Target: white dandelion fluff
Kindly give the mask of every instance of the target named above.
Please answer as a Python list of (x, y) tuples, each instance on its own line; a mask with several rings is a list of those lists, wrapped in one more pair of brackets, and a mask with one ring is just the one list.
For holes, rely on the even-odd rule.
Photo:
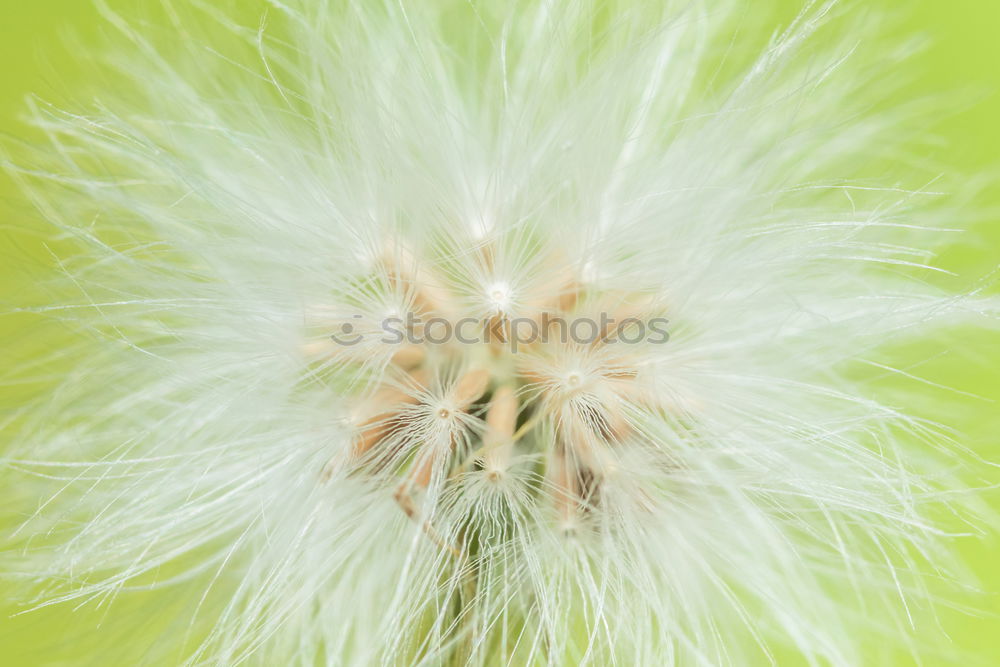
[(904, 111), (869, 113), (886, 64), (866, 64), (831, 27), (852, 21), (829, 4), (806, 3), (797, 19), (757, 51), (738, 27), (754, 20), (743, 3), (590, 1), (272, 2), (261, 26), (246, 27), (208, 3), (186, 0), (159, 24), (133, 26), (106, 12), (132, 46), (110, 64), (120, 77), (86, 113), (36, 103), (34, 119), (51, 144), (11, 169), (57, 232), (60, 275), (47, 302), (23, 306), (71, 329), (75, 342), (51, 352), (65, 374), (45, 404), (28, 407), (8, 423), (16, 448), (6, 474), (42, 498), (12, 539), (15, 572), (40, 585), (38, 605), (105, 600), (145, 588), (182, 590), (186, 635), (161, 639), (172, 660), (194, 664), (754, 664), (793, 651), (811, 664), (861, 664), (865, 645), (887, 639), (917, 651), (930, 584), (951, 562), (948, 534), (932, 518), (943, 509), (967, 510), (958, 449), (942, 429), (872, 395), (857, 375), (879, 346), (959, 323), (988, 324), (996, 304), (974, 292), (956, 296), (930, 286), (930, 263), (948, 231), (925, 215), (931, 193), (865, 180), (865, 165), (900, 157)]

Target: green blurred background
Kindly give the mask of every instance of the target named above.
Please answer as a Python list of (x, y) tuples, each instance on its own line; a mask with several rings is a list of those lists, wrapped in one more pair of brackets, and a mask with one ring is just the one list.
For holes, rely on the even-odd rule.
[[(1000, 167), (1000, 0), (867, 0), (866, 9), (883, 7), (903, 14), (897, 33), (926, 35), (930, 46), (903, 66), (915, 82), (906, 88), (906, 97), (951, 95), (956, 101), (951, 113), (938, 119), (934, 130), (941, 141), (933, 158), (965, 174), (982, 175)], [(87, 52), (69, 44), (95, 43), (102, 29), (98, 12), (90, 0), (0, 0), (0, 133), (6, 135), (4, 142), (36, 139), (21, 122), (26, 94), (35, 93), (46, 99), (66, 101), (66, 92), (88, 77)], [(132, 664), (156, 634), (171, 631), (150, 618), (143, 635), (133, 636), (137, 656), (122, 647), (110, 653), (97, 642), (64, 641), (62, 632), (69, 624), (87, 633), (97, 633), (101, 622), (113, 623), (115, 615), (141, 613), (138, 600), (123, 601), (106, 617), (106, 608), (73, 613), (71, 608), (50, 608), (25, 616), (10, 617), (17, 607), (0, 589), (0, 667), (18, 667), (31, 665)], [(979, 394), (992, 401), (974, 401), (957, 411), (952, 422), (964, 430), (966, 443), (985, 458), (1000, 462), (1000, 344), (995, 333), (972, 336), (963, 347), (920, 367), (927, 378)], [(956, 645), (985, 664), (1000, 664), (1000, 551), (996, 539), (964, 541), (962, 548), (987, 594), (988, 611), (974, 616), (941, 607), (941, 624)], [(40, 227), (9, 179), (0, 174), (0, 309), (15, 301), (26, 275), (22, 259), (26, 253), (36, 258), (44, 257), (43, 239), (30, 231)], [(973, 223), (974, 235), (940, 257), (937, 264), (968, 276), (984, 275), (1000, 264), (1000, 184), (994, 183), (979, 195), (976, 209), (987, 213)], [(19, 317), (0, 318), (0, 339), (11, 340), (23, 323)], [(109, 0), (108, 4), (128, 17), (142, 0)], [(27, 388), (0, 383), (0, 406)], [(0, 372), (18, 361), (11, 345), (0, 351)], [(184, 599), (160, 596), (156, 604), (173, 606), (183, 615)], [(913, 664), (908, 658), (873, 657), (871, 664)], [(0, 488), (0, 504), (14, 492)], [(791, 11), (802, 4), (796, 0), (785, 0)], [(992, 495), (989, 500), (1000, 510), (1000, 496)]]

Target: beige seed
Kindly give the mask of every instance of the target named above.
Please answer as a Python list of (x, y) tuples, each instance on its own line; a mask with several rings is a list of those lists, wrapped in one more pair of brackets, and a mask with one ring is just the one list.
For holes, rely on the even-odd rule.
[(464, 410), (484, 394), (488, 387), (490, 379), (490, 372), (484, 369), (477, 369), (466, 372), (457, 382), (451, 394), (450, 399), (453, 404), (459, 409)]

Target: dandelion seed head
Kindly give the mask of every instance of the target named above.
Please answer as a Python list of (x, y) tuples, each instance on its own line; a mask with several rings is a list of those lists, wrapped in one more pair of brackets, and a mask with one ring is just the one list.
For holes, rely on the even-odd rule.
[(958, 296), (930, 286), (926, 273), (943, 233), (924, 209), (929, 193), (863, 184), (854, 171), (890, 152), (897, 115), (869, 114), (880, 73), (851, 51), (857, 22), (815, 2), (767, 43), (747, 43), (738, 2), (305, 2), (275, 2), (265, 27), (247, 28), (201, 2), (186, 10), (215, 27), (207, 49), (193, 33), (164, 42), (109, 15), (143, 57), (116, 63), (135, 91), (87, 115), (38, 105), (34, 119), (55, 144), (34, 169), (12, 168), (64, 241), (80, 250), (59, 259), (62, 278), (39, 311), (77, 329), (80, 342), (52, 353), (73, 365), (37, 416), (25, 418), (15, 468), (42, 488), (25, 524), (27, 577), (45, 584), (38, 603), (109, 600), (133, 588), (177, 586), (195, 601), (189, 643), (168, 648), (192, 664), (753, 664), (790, 649), (812, 663), (859, 664), (865, 645), (891, 637), (912, 653), (923, 638), (917, 612), (930, 597), (924, 571), (948, 569), (950, 542), (929, 516), (968, 513), (962, 458), (949, 433), (873, 394), (860, 372), (884, 344), (957, 324), (993, 322), (997, 304), (974, 290)]

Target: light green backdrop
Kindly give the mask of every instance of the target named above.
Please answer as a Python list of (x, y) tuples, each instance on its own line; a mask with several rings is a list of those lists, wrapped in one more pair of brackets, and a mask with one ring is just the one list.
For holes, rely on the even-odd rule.
[[(905, 5), (903, 30), (925, 34), (932, 42), (927, 50), (905, 65), (917, 82), (907, 90), (907, 95), (955, 94), (954, 113), (940, 119), (935, 129), (944, 143), (935, 158), (972, 175), (1000, 167), (1000, 0), (866, 0), (867, 9), (879, 5), (896, 10)], [(0, 0), (0, 132), (11, 138), (31, 138), (18, 120), (27, 92), (61, 100), (87, 69), (81, 65), (87, 54), (66, 47), (64, 37), (71, 32), (87, 41), (100, 33), (98, 14), (89, 0)], [(95, 657), (95, 646), (67, 643), (62, 640), (64, 626), (71, 623), (97, 632), (105, 610), (89, 611), (71, 616), (69, 608), (50, 609), (27, 616), (8, 617), (15, 608), (0, 589), (0, 666), (13, 667), (41, 664), (129, 664), (127, 647)], [(931, 379), (978, 393), (997, 403), (977, 402), (956, 418), (968, 435), (967, 442), (984, 457), (1000, 462), (1000, 342), (981, 333), (963, 350), (923, 368)], [(9, 181), (0, 175), (0, 309), (14, 301), (24, 282), (23, 252), (41, 258), (43, 249), (38, 238), (24, 230), (32, 224), (26, 208)], [(938, 262), (947, 268), (971, 275), (986, 273), (1000, 262), (1000, 213), (994, 212), (975, 224), (976, 238), (947, 252)], [(943, 608), (941, 623), (957, 645), (971, 654), (1000, 664), (1000, 619), (986, 614), (974, 617)], [(996, 540), (969, 541), (962, 547), (986, 591), (992, 591), (993, 611), (1000, 616), (1000, 550)], [(980, 196), (981, 209), (1000, 209), (1000, 183)], [(0, 317), (0, 340), (17, 335), (22, 319)], [(154, 633), (170, 631), (153, 623), (146, 628), (147, 636), (134, 636), (136, 648), (148, 643)], [(0, 412), (21, 388), (0, 385)], [(142, 608), (136, 600), (117, 606), (110, 619)], [(19, 362), (8, 350), (0, 350), (0, 379), (5, 366)], [(128, 15), (137, 0), (112, 0), (109, 4)], [(0, 488), (0, 505), (11, 494), (17, 490)], [(1000, 509), (1000, 496), (990, 499)], [(882, 659), (873, 657), (872, 664), (883, 664)], [(899, 659), (895, 664), (910, 664), (909, 660)], [(794, 0), (787, 0), (790, 7), (800, 4)]]

